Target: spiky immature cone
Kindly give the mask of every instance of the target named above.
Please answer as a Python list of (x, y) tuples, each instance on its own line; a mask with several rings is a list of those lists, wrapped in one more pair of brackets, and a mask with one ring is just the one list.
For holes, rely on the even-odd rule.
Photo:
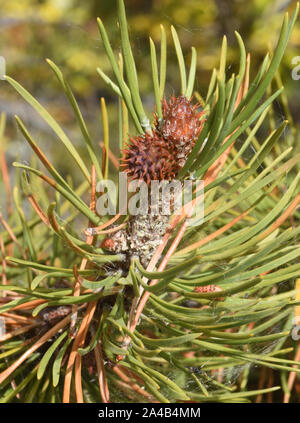
[(174, 179), (179, 168), (176, 158), (176, 152), (172, 144), (165, 141), (156, 130), (151, 134), (147, 134), (130, 139), (131, 142), (123, 152), (122, 166), (127, 173), (129, 177), (146, 181), (147, 185), (152, 180), (169, 180)]

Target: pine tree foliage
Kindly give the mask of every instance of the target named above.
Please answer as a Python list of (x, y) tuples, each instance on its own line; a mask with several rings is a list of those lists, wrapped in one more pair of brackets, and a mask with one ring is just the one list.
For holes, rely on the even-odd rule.
[[(16, 115), (17, 126), (39, 160), (25, 165), (22, 161), (14, 163), (17, 177), (12, 189), (5, 159), (5, 115), (1, 117), (0, 127), (2, 174), (7, 193), (7, 216), (0, 216), (4, 230), (0, 235), (2, 284), (0, 306), (2, 333), (0, 356), (0, 393), (2, 402), (183, 402), (247, 402), (267, 393), (281, 399), (291, 395), (290, 372), (300, 373), (299, 363), (294, 357), (297, 344), (290, 337), (298, 301), (297, 280), (300, 276), (299, 178), (300, 154), (295, 154), (296, 131), (291, 120), (278, 69), (298, 13), (298, 6), (291, 16), (285, 15), (275, 51), (266, 55), (256, 75), (251, 76), (250, 57), (239, 34), (235, 33), (240, 50), (240, 62), (236, 74), (227, 75), (227, 42), (225, 36), (222, 43), (219, 68), (212, 70), (211, 80), (206, 93), (194, 92), (198, 51), (192, 46), (189, 67), (186, 62), (176, 30), (172, 27), (169, 33), (161, 26), (161, 44), (157, 47), (150, 38), (149, 62), (151, 66), (155, 107), (152, 111), (146, 110), (131, 47), (123, 0), (117, 0), (121, 46), (121, 52), (117, 57), (110, 43), (108, 33), (102, 21), (98, 19), (99, 30), (112, 70), (109, 76), (99, 68), (97, 72), (118, 98), (120, 156), (132, 137), (146, 137), (155, 131), (155, 124), (164, 124), (164, 105), (167, 70), (166, 35), (172, 36), (177, 57), (181, 91), (174, 94), (200, 102), (205, 120), (198, 137), (178, 173), (178, 180), (199, 179), (204, 181), (204, 218), (195, 226), (189, 224), (197, 202), (196, 195), (182, 214), (171, 216), (156, 248), (146, 264), (136, 255), (125, 256), (122, 252), (108, 250), (104, 247), (111, 235), (130, 226), (134, 218), (128, 215), (101, 216), (96, 213), (96, 182), (110, 178), (115, 179), (121, 163), (110, 150), (109, 121), (105, 100), (101, 99), (103, 135), (102, 150), (91, 136), (70, 86), (59, 68), (51, 60), (47, 61), (70, 105), (88, 155), (84, 158), (60, 124), (23, 86), (7, 75), (6, 80), (51, 128), (56, 142), (62, 142), (76, 172), (80, 172), (81, 184), (76, 186), (60, 172), (43, 152), (43, 140), (35, 140), (24, 122)], [(274, 101), (281, 102), (289, 119), (276, 126), (274, 118)], [(274, 385), (265, 384), (262, 370), (275, 377)], [(78, 222), (85, 219), (84, 235), (78, 229)]]

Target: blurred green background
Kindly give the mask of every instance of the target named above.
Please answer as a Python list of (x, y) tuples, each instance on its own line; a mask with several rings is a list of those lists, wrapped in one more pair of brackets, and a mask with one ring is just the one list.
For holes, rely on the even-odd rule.
[[(95, 143), (101, 140), (100, 98), (104, 96), (108, 104), (112, 143), (117, 144), (117, 114), (118, 108), (117, 97), (109, 90), (96, 72), (96, 67), (100, 66), (108, 75), (112, 75), (97, 28), (96, 19), (99, 15), (105, 24), (116, 54), (120, 49), (115, 0), (90, 0), (85, 2), (78, 0), (0, 0), (0, 53), (6, 60), (8, 74), (17, 80), (36, 97), (62, 125), (76, 145), (81, 145), (80, 134), (75, 124), (75, 120), (53, 73), (45, 61), (48, 57), (61, 67), (77, 98)], [(125, 0), (133, 50), (137, 64), (143, 100), (151, 116), (154, 101), (150, 68), (149, 45), (149, 35), (158, 45), (160, 37), (160, 23), (164, 24), (168, 34), (168, 52), (167, 93), (178, 92), (179, 86), (178, 68), (170, 34), (170, 25), (174, 25), (178, 32), (188, 65), (190, 58), (190, 46), (195, 45), (198, 53), (198, 69), (196, 88), (201, 94), (205, 95), (213, 66), (218, 66), (220, 48), (223, 35), (228, 36), (228, 74), (236, 70), (238, 63), (238, 48), (234, 34), (235, 28), (242, 35), (247, 49), (251, 54), (251, 75), (253, 76), (267, 51), (276, 43), (284, 12), (295, 7), (295, 1), (271, 0), (234, 0), (230, 1), (216, 0)], [(30, 161), (30, 151), (13, 121), (14, 114), (20, 114), (41, 146), (58, 168), (71, 173), (72, 168), (55, 136), (41, 119), (5, 81), (0, 81), (0, 111), (7, 112), (9, 144), (7, 153), (9, 164), (17, 158), (22, 161)], [(300, 103), (300, 82), (291, 79), (292, 57), (300, 55), (300, 25), (298, 21), (287, 49), (281, 70), (282, 78), (287, 90), (294, 119), (299, 121)], [(279, 109), (279, 120), (285, 118)]]

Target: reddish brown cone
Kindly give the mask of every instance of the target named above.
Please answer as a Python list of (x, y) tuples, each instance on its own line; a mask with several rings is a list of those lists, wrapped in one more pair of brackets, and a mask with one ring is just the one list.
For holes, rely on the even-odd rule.
[(180, 168), (184, 166), (188, 156), (193, 148), (203, 126), (204, 119), (200, 119), (204, 112), (197, 112), (199, 105), (198, 103), (191, 107), (191, 100), (189, 100), (183, 95), (176, 97), (172, 96), (168, 103), (165, 99), (163, 102), (163, 120), (160, 122), (157, 115), (155, 115), (155, 126), (157, 131), (161, 133), (162, 137), (169, 143), (173, 144), (177, 151), (176, 158), (177, 163)]
[(159, 128), (157, 124), (156, 126), (161, 132), (165, 139), (172, 142), (177, 145), (182, 145), (190, 142), (198, 137), (203, 125), (203, 120), (200, 119), (204, 112), (197, 112), (198, 104), (191, 106), (191, 101), (187, 99), (184, 95), (177, 97), (172, 96), (168, 104), (166, 100), (163, 101), (163, 121)]
[(163, 118), (161, 123), (155, 114), (155, 127), (152, 134), (147, 134), (130, 139), (131, 142), (123, 152), (123, 157), (121, 165), (132, 179), (144, 180), (149, 184), (151, 180), (170, 180), (175, 178), (181, 167), (183, 167), (195, 143), (195, 139), (199, 136), (204, 120), (200, 118), (204, 112), (198, 112), (198, 104), (191, 106), (191, 100), (189, 100), (183, 95), (177, 98), (173, 96), (168, 103), (165, 99), (163, 102)]
[(179, 169), (178, 163), (176, 161), (176, 151), (172, 145), (161, 138), (162, 137), (155, 131), (151, 134), (147, 134), (130, 139), (131, 142), (123, 152), (122, 165), (130, 178), (135, 179), (144, 180), (148, 185), (151, 180), (170, 180), (174, 178)]

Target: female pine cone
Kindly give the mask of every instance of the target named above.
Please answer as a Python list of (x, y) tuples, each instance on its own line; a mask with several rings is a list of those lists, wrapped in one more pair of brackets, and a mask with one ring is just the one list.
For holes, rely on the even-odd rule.
[(169, 104), (165, 99), (163, 102), (163, 111), (162, 109), (163, 118), (161, 122), (159, 120), (157, 115), (155, 115), (155, 126), (157, 131), (161, 133), (162, 137), (176, 149), (176, 160), (179, 168), (183, 167), (187, 159), (187, 158), (194, 146), (195, 142), (199, 135), (203, 126), (204, 120), (200, 118), (204, 112), (197, 111), (199, 108), (199, 104), (191, 105), (191, 100), (189, 100), (183, 95), (178, 97), (172, 96), (169, 101)]
[(121, 165), (132, 179), (140, 179), (144, 180), (149, 184), (151, 180), (171, 180), (175, 178), (178, 172), (184, 165), (195, 143), (195, 139), (198, 137), (204, 122), (201, 118), (204, 112), (197, 112), (198, 104), (191, 106), (191, 101), (183, 95), (178, 97), (171, 97), (168, 103), (165, 99), (163, 102), (163, 118), (161, 122), (155, 113), (155, 125), (152, 134), (147, 134), (130, 139), (131, 142), (123, 152), (123, 162)]
[(147, 134), (130, 139), (131, 143), (123, 151), (123, 163), (120, 165), (125, 168), (125, 170), (130, 178), (143, 180), (149, 185), (151, 180), (170, 180), (174, 179), (179, 169), (178, 163), (176, 161), (176, 156), (173, 145), (162, 138), (158, 132), (155, 131), (151, 134)]

